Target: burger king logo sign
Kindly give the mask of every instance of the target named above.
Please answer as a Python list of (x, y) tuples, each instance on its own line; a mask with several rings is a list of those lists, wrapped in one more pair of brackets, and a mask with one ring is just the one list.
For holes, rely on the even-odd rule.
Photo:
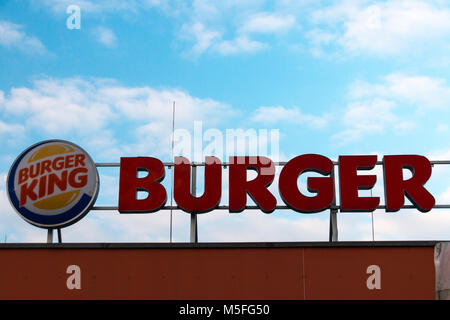
[(35, 144), (24, 151), (14, 162), (9, 172), (7, 180), (8, 194), (11, 204), (22, 218), (33, 225), (44, 228), (60, 228), (70, 225), (82, 218), (94, 204), (98, 194), (99, 181), (97, 169), (92, 159), (82, 148), (70, 142), (61, 140), (49, 140)]

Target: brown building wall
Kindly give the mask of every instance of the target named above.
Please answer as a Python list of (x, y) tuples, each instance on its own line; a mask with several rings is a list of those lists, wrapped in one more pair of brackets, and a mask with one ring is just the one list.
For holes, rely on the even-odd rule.
[[(276, 244), (164, 245), (100, 245), (66, 244), (49, 246), (43, 245), (0, 245), (0, 299), (223, 299), (281, 299), (285, 300), (322, 299), (435, 299), (434, 248), (432, 244), (419, 243), (406, 245), (397, 243), (364, 245), (346, 245), (296, 244)], [(373, 273), (367, 273), (367, 267), (377, 265), (380, 271), (378, 277), (380, 288), (368, 289), (367, 280)], [(80, 289), (69, 289), (67, 282), (75, 283), (73, 272), (66, 273), (71, 264), (80, 268), (79, 279)]]

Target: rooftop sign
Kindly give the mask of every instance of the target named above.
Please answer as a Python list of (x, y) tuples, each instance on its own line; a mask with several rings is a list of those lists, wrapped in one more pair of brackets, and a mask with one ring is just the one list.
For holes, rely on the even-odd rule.
[[(82, 218), (94, 205), (98, 192), (99, 180), (96, 165), (84, 150), (71, 142), (60, 140), (50, 140), (38, 143), (28, 148), (14, 161), (7, 178), (8, 193), (11, 203), (21, 217), (33, 225), (45, 228), (59, 228), (67, 226)], [(340, 156), (338, 160), (338, 180), (334, 171), (335, 164), (327, 157), (316, 154), (304, 154), (295, 157), (283, 165), (278, 181), (278, 189), (282, 200), (288, 208), (301, 213), (314, 213), (335, 207), (336, 191), (334, 186), (339, 185), (340, 210), (344, 212), (370, 212), (379, 207), (380, 198), (375, 196), (363, 197), (358, 194), (358, 190), (368, 190), (374, 187), (377, 177), (369, 174), (361, 175), (359, 171), (373, 169), (377, 163), (377, 155)], [(275, 165), (269, 158), (260, 156), (232, 156), (225, 165), (216, 157), (205, 157), (204, 192), (200, 197), (191, 192), (191, 168), (193, 164), (185, 157), (174, 157), (174, 170), (173, 195), (178, 207), (186, 212), (196, 214), (205, 213), (218, 208), (222, 194), (222, 166), (228, 166), (229, 203), (227, 209), (232, 213), (241, 212), (247, 208), (247, 195), (251, 196), (259, 209), (266, 213), (271, 213), (278, 207), (276, 198), (268, 189), (275, 179)], [(120, 213), (148, 213), (162, 210), (167, 200), (167, 191), (161, 183), (165, 176), (165, 164), (155, 157), (122, 157), (120, 163), (120, 175), (118, 209)], [(384, 176), (385, 210), (390, 212), (400, 210), (404, 205), (405, 196), (412, 202), (414, 207), (423, 212), (431, 210), (435, 204), (435, 198), (424, 186), (431, 176), (433, 166), (426, 157), (418, 155), (385, 155), (382, 160)], [(303, 195), (298, 186), (298, 177), (307, 172), (317, 172), (319, 176), (307, 177), (307, 188), (314, 196)], [(246, 174), (250, 169), (256, 171), (257, 176), (249, 181)], [(148, 192), (148, 197), (138, 200), (137, 193), (142, 190)], [(406, 168), (412, 172), (412, 177), (405, 179), (402, 172)], [(147, 172), (146, 177), (140, 177), (139, 171)]]
[[(335, 199), (333, 163), (329, 158), (316, 154), (304, 154), (296, 157), (287, 162), (281, 170), (278, 188), (282, 199), (290, 209), (304, 213), (315, 213), (330, 208)], [(432, 172), (430, 160), (421, 155), (391, 155), (383, 157), (384, 180), (386, 204), (386, 211), (398, 211), (404, 204), (404, 195), (410, 200), (419, 211), (426, 212), (432, 209), (436, 200), (424, 186), (430, 177)], [(161, 183), (165, 175), (164, 165), (160, 160), (150, 157), (121, 158), (120, 168), (119, 209), (120, 213), (145, 212), (154, 212), (160, 210), (165, 204), (167, 197), (166, 191)], [(256, 156), (243, 156), (241, 157), (230, 157), (228, 181), (229, 191), (229, 212), (240, 212), (246, 209), (247, 193), (264, 213), (272, 213), (276, 208), (277, 202), (275, 197), (267, 188), (275, 179), (275, 165), (269, 158)], [(180, 208), (189, 213), (204, 213), (215, 209), (220, 202), (222, 190), (222, 165), (219, 159), (214, 157), (206, 157), (205, 166), (205, 191), (201, 197), (191, 195), (190, 173), (191, 165), (185, 157), (176, 157), (174, 165), (174, 199)], [(357, 190), (374, 188), (377, 177), (373, 175), (359, 175), (357, 170), (370, 170), (377, 164), (377, 155), (360, 155), (358, 156), (339, 156), (339, 176), (340, 210), (346, 212), (356, 211), (369, 212), (375, 210), (380, 202), (380, 197), (360, 197)], [(311, 171), (319, 173), (322, 177), (309, 177), (307, 181), (307, 189), (317, 195), (312, 197), (302, 194), (297, 186), (298, 177), (302, 174)], [(136, 199), (137, 190), (146, 190), (150, 195), (145, 199)], [(405, 180), (403, 176), (403, 168), (409, 168), (413, 173), (412, 177)], [(247, 179), (247, 170), (257, 171), (257, 177), (249, 181)], [(138, 171), (147, 171), (149, 175), (138, 179)]]
[(95, 164), (87, 153), (80, 147), (70, 142), (61, 140), (49, 140), (35, 144), (24, 151), (14, 162), (9, 172), (7, 180), (8, 194), (11, 203), (19, 215), (28, 222), (39, 227), (48, 228), (59, 228), (67, 226), (79, 220), (88, 212), (95, 202), (98, 192), (99, 180)]

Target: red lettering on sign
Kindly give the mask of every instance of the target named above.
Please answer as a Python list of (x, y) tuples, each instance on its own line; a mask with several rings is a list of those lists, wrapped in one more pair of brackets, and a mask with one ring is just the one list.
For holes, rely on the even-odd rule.
[(222, 183), (221, 174), (221, 163), (219, 159), (215, 157), (206, 157), (205, 166), (205, 177), (204, 192), (201, 197), (196, 197), (191, 194), (191, 166), (189, 160), (183, 157), (176, 157), (175, 160), (174, 185), (174, 198), (178, 206), (179, 206), (185, 211), (192, 213), (204, 213), (212, 210), (220, 203)]
[(39, 198), (41, 198), (45, 196), (46, 194), (47, 188), (47, 176), (45, 175), (43, 176), (41, 176), (39, 180)]
[[(386, 211), (397, 211), (404, 205), (404, 196), (406, 195), (411, 202), (422, 212), (426, 212), (432, 209), (435, 203), (434, 197), (425, 189), (424, 185), (430, 177), (432, 172), (431, 164), (426, 157), (418, 155), (392, 155), (390, 156), (384, 156), (383, 160), (384, 172), (386, 207)], [(407, 180), (403, 180), (403, 169), (406, 168), (412, 171), (412, 177)]]
[(84, 161), (85, 159), (85, 155), (83, 154), (77, 154), (75, 157), (75, 167), (84, 166), (82, 167), (86, 166)]
[(25, 183), (21, 185), (20, 198), (20, 204), (18, 205), (22, 206), (26, 204), (27, 200), (27, 198), (29, 198), (33, 201), (37, 200), (37, 195), (34, 191), (35, 188), (38, 183), (38, 179), (33, 179), (29, 184)]
[(35, 178), (39, 175), (40, 171), (40, 163), (34, 163), (36, 164), (32, 164), (29, 168), (30, 168), (29, 174), (30, 178)]
[(84, 187), (87, 184), (88, 180), (88, 174), (87, 176), (88, 170), (89, 169), (82, 167), (79, 168), (73, 169), (70, 173), (68, 179), (69, 185), (74, 188), (80, 188)]
[(74, 166), (75, 156), (75, 155), (71, 154), (73, 155), (67, 155), (65, 158), (65, 164), (64, 168), (72, 168)]
[[(165, 188), (159, 182), (163, 180), (165, 173), (164, 164), (159, 160), (152, 157), (122, 157), (121, 162), (119, 190), (119, 212), (124, 213), (139, 213), (153, 212), (158, 210), (166, 203), (167, 195)], [(137, 191), (147, 191), (149, 195), (144, 199), (137, 199)], [(138, 171), (148, 171), (148, 176), (141, 178), (137, 177)]]
[[(272, 212), (275, 208), (277, 203), (276, 199), (267, 188), (273, 181), (275, 173), (275, 168), (273, 162), (267, 157), (236, 156), (229, 158), (229, 208), (230, 212), (240, 212), (245, 209), (247, 197), (247, 192), (260, 209), (266, 213)], [(255, 170), (258, 174), (257, 177), (250, 181), (247, 181), (247, 169)]]
[(53, 170), (60, 170), (64, 168), (64, 157), (56, 157), (52, 162), (52, 166)]
[(29, 169), (27, 168), (22, 168), (19, 172), (18, 184), (22, 184), (22, 183), (26, 182), (29, 177), (28, 173)]
[[(331, 207), (335, 195), (333, 169), (334, 164), (329, 158), (315, 154), (305, 154), (291, 159), (281, 170), (279, 182), (279, 191), (281, 197), (288, 207), (299, 212), (311, 213), (322, 211)], [(153, 212), (158, 210), (165, 204), (167, 196), (165, 189), (160, 183), (164, 177), (164, 166), (160, 160), (147, 157), (121, 158), (119, 197), (119, 211), (124, 213), (131, 212)], [(409, 156), (386, 156), (384, 160), (386, 203), (386, 211), (397, 211), (403, 206), (405, 194), (420, 211), (428, 211), (435, 205), (434, 197), (423, 187), (431, 174), (431, 165), (425, 157), (413, 155)], [(266, 157), (236, 156), (229, 158), (229, 212), (240, 212), (246, 209), (247, 193), (262, 211), (269, 213), (275, 210), (277, 203), (276, 199), (268, 189), (275, 176), (275, 168), (273, 162)], [(191, 194), (191, 163), (185, 158), (178, 156), (175, 160), (174, 177), (174, 198), (178, 205), (185, 211), (193, 213), (201, 213), (210, 211), (217, 207), (220, 202), (222, 184), (220, 160), (214, 157), (207, 157), (205, 163), (205, 186), (203, 195), (198, 197)], [(358, 175), (358, 170), (369, 170), (374, 168), (377, 162), (377, 155), (365, 156), (339, 156), (340, 210), (344, 212), (353, 211), (374, 211), (380, 203), (380, 197), (363, 197), (358, 195), (358, 190), (368, 190), (374, 187), (377, 179), (376, 175)], [(298, 187), (298, 177), (305, 172), (316, 172), (324, 176), (307, 178), (307, 189), (316, 196), (307, 196), (301, 193)], [(414, 172), (411, 179), (403, 180), (402, 168), (409, 168)], [(147, 199), (137, 199), (137, 193), (140, 189), (149, 192)], [(257, 171), (257, 177), (247, 182), (248, 169)], [(148, 171), (148, 176), (138, 179), (137, 172), (141, 170)], [(25, 170), (18, 174), (20, 179), (26, 179), (30, 172)], [(32, 188), (28, 192), (32, 198)], [(84, 178), (80, 175), (80, 184)], [(75, 157), (75, 167), (77, 164), (77, 157)]]
[(42, 175), (46, 173), (50, 173), (51, 171), (51, 167), (50, 169), (51, 163), (51, 161), (49, 160), (44, 160), (43, 162), (42, 160), (41, 168), (41, 172), (40, 174)]
[(61, 173), (61, 177), (54, 173), (49, 174), (48, 177), (48, 195), (50, 195), (54, 193), (55, 187), (56, 185), (61, 191), (65, 191), (67, 188), (67, 178), (68, 174), (67, 170), (63, 170)]
[(334, 198), (334, 186), (333, 177), (308, 177), (307, 182), (307, 187), (310, 192), (317, 192), (317, 196), (311, 197), (305, 196), (299, 191), (297, 182), (298, 178), (302, 173), (310, 171), (319, 173), (323, 175), (330, 175), (333, 168), (333, 164), (331, 160), (323, 156), (314, 154), (305, 154), (291, 159), (283, 168), (280, 174), (279, 181), (279, 188), (280, 194), (284, 202), (292, 209), (299, 212), (311, 213), (323, 211), (330, 206)]
[(360, 211), (369, 212), (375, 210), (378, 205), (380, 200), (379, 197), (358, 197), (358, 189), (369, 190), (375, 185), (377, 177), (374, 175), (358, 175), (356, 170), (370, 170), (376, 165), (377, 159), (377, 155), (368, 155), (366, 156), (340, 156), (339, 161), (340, 198), (341, 210), (345, 212)]

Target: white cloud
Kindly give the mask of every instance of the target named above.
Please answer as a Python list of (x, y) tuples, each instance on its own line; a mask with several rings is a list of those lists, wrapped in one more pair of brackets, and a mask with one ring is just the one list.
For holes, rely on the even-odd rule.
[(426, 156), (430, 158), (430, 159), (437, 160), (449, 160), (450, 158), (450, 150), (436, 150), (432, 152), (431, 152)]
[[(156, 89), (149, 87), (126, 87), (113, 80), (72, 78), (60, 79), (45, 78), (33, 81), (33, 87), (12, 88), (0, 102), (0, 111), (11, 119), (9, 123), (0, 122), (0, 134), (9, 134), (20, 132), (25, 127), (28, 131), (51, 137), (76, 137), (97, 152), (100, 157), (109, 158), (139, 153), (141, 154), (150, 153), (161, 156), (169, 154), (172, 122), (172, 103), (176, 101), (176, 127), (192, 128), (194, 120), (204, 121), (209, 126), (218, 126), (236, 113), (229, 105), (210, 99), (198, 98), (178, 89)], [(126, 137), (134, 142), (124, 143)]]
[[(195, 1), (190, 5), (185, 6), (182, 14), (176, 17), (184, 22), (178, 36), (192, 46), (190, 52), (198, 55), (204, 53), (224, 55), (246, 54), (259, 52), (270, 47), (270, 36), (284, 34), (298, 26), (296, 16), (286, 11), (275, 9), (271, 11), (264, 11), (265, 1), (255, 0), (257, 1)], [(266, 36), (263, 41), (257, 36)]]
[(27, 35), (23, 30), (23, 26), (6, 21), (0, 21), (0, 45), (9, 48), (16, 48), (28, 54), (42, 54), (46, 52), (45, 47), (39, 39), (33, 36)]
[[(113, 12), (134, 13), (155, 9), (174, 22), (178, 31), (178, 38), (188, 43), (190, 48), (184, 51), (186, 56), (193, 55), (197, 56), (207, 53), (227, 56), (243, 53), (255, 53), (267, 48), (269, 43), (252, 39), (249, 35), (254, 33), (277, 34), (290, 30), (296, 25), (296, 18), (293, 14), (282, 12), (266, 12), (261, 10), (265, 5), (264, 1), (259, 0), (245, 1), (211, 1), (197, 0), (188, 2), (160, 0), (134, 1), (128, 2), (114, 0), (110, 1), (103, 0), (97, 1), (85, 0), (75, 1), (65, 0), (61, 1), (51, 0), (45, 0), (38, 5), (46, 7), (55, 13), (63, 13), (69, 5), (74, 4), (80, 6), (81, 12), (109, 14)], [(96, 34), (98, 41), (108, 46), (114, 46), (116, 36), (107, 29), (97, 29)]]
[(450, 187), (449, 187), (437, 197), (436, 202), (440, 204), (450, 204)]
[(449, 126), (446, 124), (439, 124), (436, 128), (436, 132), (441, 133), (445, 133), (449, 131)]
[(267, 124), (271, 124), (280, 122), (284, 122), (302, 124), (309, 125), (316, 128), (324, 127), (328, 122), (328, 115), (321, 116), (317, 116), (303, 113), (298, 107), (286, 108), (282, 106), (260, 106), (253, 114), (252, 120), (258, 122)]
[(344, 121), (347, 125), (351, 125), (359, 129), (371, 132), (382, 131), (382, 130), (386, 123), (392, 123), (397, 119), (392, 112), (394, 105), (394, 103), (390, 101), (379, 99), (375, 99), (373, 100), (350, 103), (348, 106), (344, 115)]
[(15, 242), (44, 242), (46, 235), (44, 230), (33, 226), (27, 223), (13, 210), (7, 197), (6, 186), (7, 173), (0, 173), (0, 241)]
[(9, 115), (21, 117), (25, 117), (24, 123), (29, 127), (39, 128), (44, 130), (49, 133), (54, 135), (67, 133), (71, 131), (87, 131), (94, 132), (96, 128), (100, 128), (105, 124), (107, 119), (111, 116), (111, 112), (108, 106), (95, 99), (95, 85), (86, 81), (79, 79), (66, 79), (62, 80), (44, 79), (34, 81), (34, 88), (15, 88), (11, 89), (10, 94), (4, 100), (2, 109)]
[[(209, 1), (199, 0), (186, 2), (161, 0), (131, 1), (106, 0), (94, 1), (86, 0), (72, 1), (45, 0), (38, 5), (48, 8), (55, 13), (63, 13), (69, 4), (78, 4), (83, 12), (108, 14), (118, 12), (127, 14), (132, 13), (136, 14), (150, 10), (156, 10), (174, 23), (178, 38), (184, 40), (190, 48), (186, 51), (192, 54), (200, 55), (205, 53), (225, 55), (243, 53), (253, 53), (269, 47), (271, 42), (267, 35), (279, 35), (300, 27), (304, 30), (304, 35), (310, 46), (309, 50), (312, 54), (320, 56), (333, 55), (334, 51), (364, 55), (387, 56), (402, 54), (410, 55), (433, 47), (435, 43), (446, 43), (450, 38), (450, 9), (444, 1), (407, 0), (387, 1), (368, 0), (362, 1), (347, 0), (321, 4), (314, 1), (279, 1), (272, 5), (263, 0), (241, 1)], [(264, 42), (254, 37), (265, 35)]]
[(450, 11), (443, 2), (436, 1), (400, 0), (398, 1), (365, 1), (361, 2), (353, 1), (344, 1), (328, 7), (318, 9), (312, 12), (311, 17), (312, 22), (335, 35), (334, 43), (340, 46), (347, 51), (357, 54), (386, 55), (393, 55), (403, 53), (408, 49), (416, 51), (426, 50), (432, 42), (448, 40), (450, 35)]
[(436, 209), (426, 213), (419, 212), (416, 210), (402, 210), (396, 213), (382, 213), (375, 215), (375, 227), (376, 239), (393, 240), (449, 240), (448, 228), (450, 225), (450, 215), (448, 210)]
[(252, 40), (245, 36), (240, 36), (230, 41), (221, 41), (215, 46), (214, 50), (222, 55), (230, 55), (240, 53), (251, 53), (255, 52), (260, 51), (267, 48), (268, 44), (257, 41)]
[(100, 26), (95, 29), (95, 36), (98, 42), (109, 48), (115, 47), (117, 44), (117, 39), (114, 33), (111, 29), (104, 27)]
[(24, 129), (23, 125), (17, 124), (12, 124), (6, 123), (0, 120), (0, 137), (2, 137), (5, 135), (14, 136), (12, 137), (22, 136), (25, 132), (25, 127)]
[(197, 119), (209, 117), (213, 123), (221, 117), (214, 117), (215, 114), (230, 115), (231, 109), (225, 104), (209, 99), (202, 99), (194, 97), (183, 91), (176, 89), (167, 89), (157, 90), (150, 87), (125, 87), (114, 81), (108, 81), (101, 79), (84, 79), (78, 78), (56, 79), (47, 78), (34, 81), (34, 88), (13, 88), (3, 102), (3, 110), (9, 114), (20, 116), (26, 115), (28, 123), (43, 129), (51, 133), (55, 133), (81, 129), (96, 128), (104, 126), (109, 120), (122, 116), (134, 120), (171, 120), (172, 114), (172, 103), (176, 101), (178, 123), (185, 124)]
[(312, 43), (314, 47), (318, 47), (323, 45), (327, 45), (329, 44), (336, 39), (336, 35), (325, 30), (317, 29), (308, 30), (305, 34), (308, 40)]
[(268, 44), (253, 40), (251, 40), (247, 35), (241, 35), (231, 40), (224, 40), (222, 33), (217, 31), (206, 28), (202, 23), (197, 22), (191, 25), (187, 24), (183, 25), (182, 30), (182, 38), (194, 42), (193, 46), (189, 52), (195, 55), (199, 55), (206, 52), (217, 53), (224, 56), (242, 53), (253, 53), (264, 49), (268, 47)]
[(384, 77), (382, 83), (369, 83), (362, 81), (358, 81), (351, 85), (349, 94), (351, 98), (357, 99), (363, 97), (369, 97), (380, 96), (392, 99), (401, 100), (413, 104), (422, 109), (437, 108), (446, 109), (450, 109), (448, 102), (450, 98), (450, 87), (446, 85), (446, 81), (443, 79), (424, 76), (409, 76), (398, 73), (393, 73)]
[(102, 101), (113, 106), (115, 110), (119, 111), (124, 114), (127, 118), (134, 119), (156, 120), (164, 122), (172, 120), (172, 107), (174, 100), (176, 103), (176, 124), (183, 125), (191, 124), (195, 120), (207, 120), (212, 125), (216, 124), (225, 118), (235, 113), (229, 105), (207, 98), (205, 99), (194, 97), (188, 93), (178, 89), (162, 89), (158, 90), (150, 87), (125, 87), (117, 85), (112, 85), (99, 88), (98, 93)]
[[(346, 128), (333, 136), (333, 140), (342, 144), (361, 139), (365, 134), (383, 133), (388, 129), (398, 133), (408, 132), (417, 127), (419, 117), (439, 111), (440, 118), (450, 109), (448, 103), (450, 96), (450, 87), (446, 85), (445, 80), (426, 76), (409, 76), (399, 73), (392, 73), (382, 78), (379, 82), (371, 83), (364, 81), (356, 81), (349, 86), (348, 93), (349, 102), (343, 112), (342, 121)], [(445, 125), (436, 125), (437, 130), (445, 130)]]
[[(110, 1), (102, 0), (98, 1), (84, 0), (77, 1), (65, 0), (61, 1), (51, 0), (45, 0), (38, 4), (45, 7), (58, 14), (64, 12), (69, 5), (74, 4), (79, 6), (82, 13), (108, 14), (116, 12), (125, 13), (137, 13), (155, 9), (174, 22), (178, 31), (177, 37), (190, 45), (190, 49), (184, 51), (186, 56), (198, 56), (205, 53), (224, 55), (232, 55), (242, 53), (254, 53), (266, 48), (267, 44), (250, 38), (247, 33), (254, 32), (277, 33), (290, 29), (295, 22), (295, 16), (288, 14), (279, 14), (265, 13), (253, 14), (265, 4), (261, 0), (251, 1), (208, 1), (198, 0), (189, 2), (160, 0), (132, 1), (127, 2), (115, 0)], [(99, 42), (110, 47), (116, 43), (114, 35), (110, 29), (96, 29), (96, 36)], [(246, 33), (242, 35), (238, 30), (245, 25)]]
[(342, 145), (363, 139), (364, 136), (372, 134), (382, 133), (389, 129), (399, 132), (402, 132), (410, 130), (415, 127), (414, 122), (402, 119), (394, 113), (395, 106), (394, 102), (382, 99), (375, 99), (371, 100), (352, 102), (347, 105), (342, 118), (343, 123), (347, 128), (333, 135), (332, 140), (339, 145)]
[[(21, 124), (11, 123), (1, 120), (0, 121), (0, 139), (2, 139), (2, 141), (7, 141), (11, 143), (17, 142), (18, 140), (22, 139), (25, 135), (25, 127)], [(0, 91), (0, 109), (1, 111), (1, 107), (5, 100), (3, 91)]]
[(199, 22), (192, 24), (184, 24), (181, 30), (182, 38), (193, 41), (194, 45), (191, 50), (195, 54), (201, 54), (206, 51), (211, 47), (221, 38), (221, 34), (216, 31), (206, 29), (204, 25)]
[(295, 25), (296, 19), (294, 15), (288, 14), (284, 15), (270, 12), (261, 12), (252, 15), (245, 21), (243, 25), (240, 29), (241, 32), (248, 33), (276, 33), (288, 31), (290, 29)]

